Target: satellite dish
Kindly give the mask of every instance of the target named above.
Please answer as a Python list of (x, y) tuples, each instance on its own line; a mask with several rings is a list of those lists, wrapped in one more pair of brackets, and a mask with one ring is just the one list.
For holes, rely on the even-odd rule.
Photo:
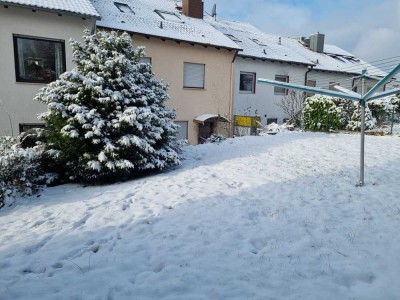
[(216, 4), (214, 4), (213, 7), (211, 14), (211, 16), (215, 18), (216, 20), (217, 13), (216, 8)]

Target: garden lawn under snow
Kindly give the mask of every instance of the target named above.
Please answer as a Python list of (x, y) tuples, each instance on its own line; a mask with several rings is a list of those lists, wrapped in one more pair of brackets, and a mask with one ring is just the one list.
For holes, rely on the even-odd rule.
[(101, 187), (82, 187), (78, 185), (67, 185), (45, 189), (38, 198), (19, 199), (11, 206), (0, 209), (0, 299), (277, 299), (399, 299), (400, 295), (400, 137), (366, 137), (366, 186), (356, 187), (359, 169), (359, 135), (301, 133), (280, 133), (274, 136), (232, 138), (219, 145), (210, 144), (185, 148), (183, 165), (175, 170), (133, 181)]

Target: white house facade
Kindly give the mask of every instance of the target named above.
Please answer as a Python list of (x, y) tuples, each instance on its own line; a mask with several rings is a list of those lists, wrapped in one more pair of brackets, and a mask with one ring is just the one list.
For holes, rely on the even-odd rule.
[(242, 116), (259, 116), (263, 125), (271, 123), (283, 123), (289, 118), (279, 106), (280, 101), (289, 93), (286, 89), (256, 83), (257, 78), (261, 78), (329, 89), (333, 89), (336, 84), (354, 91), (361, 91), (361, 84), (357, 78), (366, 68), (371, 79), (367, 79), (367, 88), (371, 88), (379, 79), (387, 74), (384, 72), (336, 46), (325, 44), (323, 34), (315, 34), (308, 38), (293, 38), (264, 33), (248, 23), (220, 19), (209, 17), (207, 21), (231, 39), (243, 49), (238, 53), (238, 57), (235, 62), (234, 93), (234, 114)]
[(0, 117), (0, 135), (16, 135), (28, 128), (41, 126), (36, 116), (46, 110), (45, 106), (32, 100), (41, 87), (54, 80), (62, 73), (72, 68), (72, 51), (69, 46), (69, 38), (80, 40), (85, 28), (95, 28), (95, 19), (100, 17), (89, 0), (60, 1), (9, 0), (11, 1), (0, 1), (0, 58)]

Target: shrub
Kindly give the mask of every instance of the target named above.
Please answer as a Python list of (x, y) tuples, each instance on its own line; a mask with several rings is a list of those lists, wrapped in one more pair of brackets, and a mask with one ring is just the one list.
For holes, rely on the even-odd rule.
[(218, 144), (227, 139), (227, 137), (221, 134), (217, 134), (213, 133), (210, 137), (205, 140), (205, 143), (216, 143)]
[(0, 207), (4, 206), (4, 201), (6, 197), (31, 195), (35, 193), (39, 190), (41, 184), (45, 183), (47, 178), (41, 168), (41, 162), (42, 150), (40, 146), (23, 149), (17, 139), (9, 137), (0, 137)]
[(336, 106), (331, 97), (323, 96), (319, 95), (315, 95), (306, 99), (304, 107), (304, 126), (306, 130), (328, 131), (341, 128), (341, 111)]
[(392, 111), (393, 109), (393, 105), (390, 100), (391, 99), (385, 98), (383, 99), (375, 100), (368, 102), (368, 107), (370, 110), (372, 115), (376, 120), (376, 125), (379, 126), (383, 125)]
[(39, 117), (46, 122), (48, 133), (47, 153), (52, 157), (52, 165), (65, 179), (70, 180), (90, 182), (115, 181), (135, 175), (146, 170), (160, 170), (179, 163), (179, 156), (176, 148), (175, 137), (177, 127), (172, 121), (176, 113), (163, 104), (168, 98), (166, 85), (155, 79), (150, 65), (138, 62), (144, 54), (143, 48), (133, 48), (131, 38), (128, 33), (106, 32), (100, 31), (93, 35), (86, 31), (83, 44), (75, 41), (71, 42), (75, 66), (74, 70), (61, 75), (60, 79), (43, 88), (35, 99), (47, 105), (48, 111)]
[[(347, 129), (353, 131), (360, 131), (361, 129), (361, 108), (360, 104), (356, 102), (354, 105), (355, 109), (352, 117), (351, 120), (347, 126)], [(374, 129), (376, 125), (376, 119), (373, 117), (371, 112), (367, 105), (366, 104), (365, 113), (365, 129)]]
[(340, 111), (340, 129), (345, 129), (350, 121), (353, 115), (355, 107), (354, 106), (353, 101), (341, 98), (333, 97), (332, 100)]

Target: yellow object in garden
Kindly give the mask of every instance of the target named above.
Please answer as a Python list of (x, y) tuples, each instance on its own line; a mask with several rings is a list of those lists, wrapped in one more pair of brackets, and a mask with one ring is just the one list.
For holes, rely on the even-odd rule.
[(244, 116), (240, 116), (236, 115), (235, 117), (234, 115), (234, 124), (235, 126), (250, 127), (259, 127), (259, 125), (261, 122), (261, 118), (259, 117)]

